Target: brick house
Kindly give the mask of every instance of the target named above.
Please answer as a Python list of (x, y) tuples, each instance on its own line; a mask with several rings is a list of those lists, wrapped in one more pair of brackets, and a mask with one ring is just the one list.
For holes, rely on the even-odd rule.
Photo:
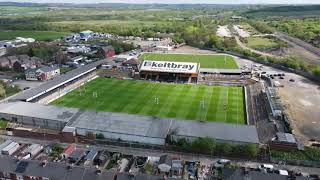
[(38, 80), (45, 81), (49, 80), (55, 77), (56, 76), (60, 75), (60, 70), (58, 66), (44, 66), (39, 68), (27, 69), (25, 72), (25, 76), (26, 80), (30, 80), (30, 81), (34, 80)]
[(107, 46), (101, 47), (100, 51), (99, 49), (99, 54), (102, 54), (105, 58), (109, 58), (113, 57), (116, 53), (115, 54), (115, 49), (110, 45), (111, 46)]

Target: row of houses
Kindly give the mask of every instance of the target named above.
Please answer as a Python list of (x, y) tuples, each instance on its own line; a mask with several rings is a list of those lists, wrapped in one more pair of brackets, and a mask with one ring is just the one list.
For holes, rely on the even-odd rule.
[(18, 55), (16, 56), (1, 57), (0, 60), (0, 68), (12, 69), (13, 70), (19, 72), (24, 72), (26, 80), (40, 80), (45, 81), (53, 78), (58, 75), (60, 75), (60, 70), (58, 66), (42, 66), (41, 61), (43, 61), (39, 58), (35, 57), (30, 57), (27, 55)]
[(129, 180), (137, 179), (142, 180), (163, 180), (165, 179), (160, 177), (144, 174), (140, 174), (134, 175), (127, 173), (119, 173), (110, 171), (102, 170), (95, 168), (90, 167), (72, 166), (59, 163), (49, 162), (43, 162), (35, 160), (20, 160), (13, 157), (4, 156), (0, 156), (0, 179), (13, 180), (17, 179), (20, 180), (40, 179), (45, 180), (60, 180), (64, 179), (73, 180)]
[(14, 40), (6, 40), (0, 41), (0, 47), (9, 48), (16, 47), (20, 47), (25, 46), (28, 44), (26, 43), (31, 43), (35, 42), (35, 39), (31, 38), (16, 37), (16, 39)]
[(41, 65), (41, 59), (37, 57), (30, 57), (27, 55), (18, 55), (14, 56), (2, 57), (0, 59), (0, 67), (3, 68), (13, 69), (13, 70), (22, 72), (27, 69), (31, 68), (35, 68)]

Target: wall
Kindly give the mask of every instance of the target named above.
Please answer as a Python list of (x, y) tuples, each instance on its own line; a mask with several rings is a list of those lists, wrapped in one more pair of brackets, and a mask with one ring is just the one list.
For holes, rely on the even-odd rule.
[(104, 137), (108, 139), (112, 139), (116, 140), (120, 139), (123, 141), (136, 142), (148, 144), (163, 145), (165, 144), (165, 138), (154, 138), (150, 137), (138, 136), (128, 134), (112, 133), (113, 132), (99, 131), (89, 130), (80, 128), (76, 128), (77, 134), (77, 135), (86, 136), (87, 136), (87, 134), (91, 132), (98, 134), (100, 133), (104, 135)]
[[(215, 141), (219, 143), (228, 143), (236, 145), (243, 145), (248, 144), (252, 144), (254, 143), (244, 142), (234, 141), (228, 140), (216, 139), (214, 137), (210, 137), (216, 140)], [(179, 140), (180, 139), (185, 138), (191, 142), (199, 138), (200, 137), (189, 137), (185, 136), (171, 135), (170, 138), (175, 141)]]
[(37, 118), (29, 117), (14, 115), (10, 114), (0, 113), (0, 117), (8, 120), (23, 124), (24, 125), (28, 125), (36, 127), (40, 127), (42, 128), (56, 130), (61, 131), (64, 127), (66, 124), (66, 122), (50, 120)]

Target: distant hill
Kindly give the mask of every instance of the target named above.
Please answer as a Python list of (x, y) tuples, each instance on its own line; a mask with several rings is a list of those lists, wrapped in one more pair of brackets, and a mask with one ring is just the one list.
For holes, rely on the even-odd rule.
[(281, 16), (288, 17), (292, 16), (301, 17), (319, 17), (320, 15), (320, 5), (305, 5), (301, 6), (288, 6), (268, 7), (259, 9), (251, 10), (249, 10), (243, 14), (249, 17), (272, 17)]
[(85, 4), (63, 3), (30, 3), (8, 2), (0, 2), (0, 6), (9, 6), (36, 7), (61, 7), (88, 8), (92, 7), (93, 8), (120, 8), (139, 9), (146, 8), (151, 9), (155, 8), (160, 9), (181, 9), (206, 8), (216, 8), (221, 9), (228, 8), (232, 8), (244, 6), (244, 5), (213, 4), (140, 4), (118, 3), (101, 3)]

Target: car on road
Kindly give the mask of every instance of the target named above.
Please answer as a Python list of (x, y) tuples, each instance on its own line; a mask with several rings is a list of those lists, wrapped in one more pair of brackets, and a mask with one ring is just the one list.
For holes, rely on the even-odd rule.
[(288, 80), (291, 82), (295, 82), (295, 80), (293, 79)]
[(225, 167), (225, 166), (230, 164), (231, 161), (227, 159), (220, 159), (213, 165), (216, 167)]
[(259, 167), (259, 169), (264, 169), (272, 171), (274, 168), (274, 166), (270, 164), (261, 164)]

